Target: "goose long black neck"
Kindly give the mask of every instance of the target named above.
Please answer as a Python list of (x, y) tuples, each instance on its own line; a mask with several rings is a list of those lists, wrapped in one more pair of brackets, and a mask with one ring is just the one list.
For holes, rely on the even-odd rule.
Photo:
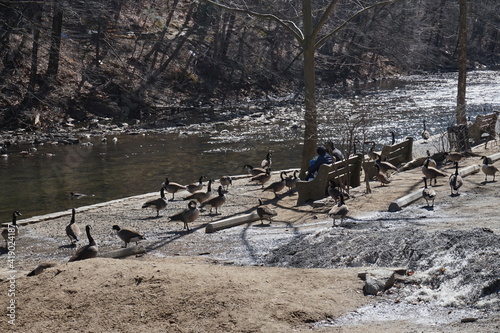
[(89, 241), (89, 245), (96, 245), (95, 241), (94, 240), (91, 235), (90, 230), (90, 225), (87, 225), (86, 227), (86, 231), (87, 237)]
[(338, 205), (339, 207), (345, 204), (344, 200), (344, 196), (341, 192), (339, 195), (339, 205)]

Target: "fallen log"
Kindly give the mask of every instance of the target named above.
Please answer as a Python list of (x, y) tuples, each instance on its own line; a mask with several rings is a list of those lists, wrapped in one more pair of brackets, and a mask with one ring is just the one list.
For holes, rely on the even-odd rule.
[(210, 223), (206, 226), (205, 232), (210, 233), (227, 228), (243, 224), (252, 222), (260, 219), (259, 215), (255, 212), (249, 214), (241, 215), (231, 217), (221, 220)]

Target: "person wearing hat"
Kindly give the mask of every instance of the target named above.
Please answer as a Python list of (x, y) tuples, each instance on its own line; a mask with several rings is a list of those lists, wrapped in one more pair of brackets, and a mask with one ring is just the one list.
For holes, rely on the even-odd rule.
[(307, 181), (313, 179), (316, 175), (319, 169), (322, 164), (332, 164), (333, 162), (332, 158), (325, 148), (326, 147), (320, 146), (319, 146), (316, 151), (318, 155), (312, 160), (311, 161), (309, 168), (308, 168), (305, 180)]

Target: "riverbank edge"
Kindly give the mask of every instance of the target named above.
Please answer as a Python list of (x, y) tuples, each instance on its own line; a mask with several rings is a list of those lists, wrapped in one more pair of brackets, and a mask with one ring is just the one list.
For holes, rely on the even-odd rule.
[[(142, 199), (146, 200), (159, 194), (156, 192), (148, 192), (150, 193), (140, 194), (102, 202), (90, 205), (78, 207), (78, 210), (82, 212), (100, 208), (127, 201), (138, 200)], [(17, 224), (21, 226), (43, 222), (71, 215), (71, 209), (61, 211), (30, 217), (31, 218), (17, 220)], [(388, 212), (393, 212), (397, 211), (421, 198), (421, 188), (412, 192), (406, 194), (390, 203), (388, 207)], [(460, 171), (463, 178), (480, 171), (480, 166), (469, 166)], [(238, 175), (231, 176), (233, 180), (245, 179), (251, 177), (251, 175), (245, 174), (240, 174)], [(494, 155), (488, 156), (493, 162), (500, 160), (500, 153), (495, 153)], [(298, 168), (291, 168), (289, 169), (273, 171), (272, 174), (279, 174), (283, 171), (292, 172)], [(3, 222), (0, 226), (5, 227), (12, 222)], [(420, 145), (422, 141), (415, 141), (414, 145)], [(477, 148), (482, 146), (485, 144), (481, 144), (472, 148)], [(237, 216), (237, 215), (226, 217), (223, 218), (225, 219)], [(442, 137), (440, 135), (435, 137)]]

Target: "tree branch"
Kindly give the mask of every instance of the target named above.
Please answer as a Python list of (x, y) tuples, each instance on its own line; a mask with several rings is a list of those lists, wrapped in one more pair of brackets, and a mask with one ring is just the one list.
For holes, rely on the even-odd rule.
[(246, 9), (227, 6), (211, 0), (200, 0), (226, 10), (242, 13), (248, 14), (253, 16), (274, 21), (283, 27), (290, 32), (302, 46), (304, 40), (304, 36), (302, 32), (293, 21), (287, 20), (283, 20), (272, 14), (265, 14)]
[[(350, 22), (357, 17), (369, 10), (370, 10), (375, 7), (391, 4), (401, 0), (388, 0), (386, 1), (379, 2), (364, 8), (360, 10), (346, 20), (339, 26), (335, 29), (317, 41), (315, 45), (315, 49), (316, 49), (323, 45), (325, 41), (333, 35), (335, 34), (342, 29)], [(334, 3), (338, 0), (334, 0), (330, 5), (327, 10), (331, 10), (330, 9), (331, 6), (333, 11)], [(325, 19), (326, 20), (327, 19), (324, 15), (321, 20)]]
[(322, 16), (320, 20), (314, 30), (313, 33), (314, 38), (317, 36), (320, 30), (323, 26), (333, 11), (336, 5), (340, 0), (332, 0), (331, 2), (325, 11), (324, 11)]

